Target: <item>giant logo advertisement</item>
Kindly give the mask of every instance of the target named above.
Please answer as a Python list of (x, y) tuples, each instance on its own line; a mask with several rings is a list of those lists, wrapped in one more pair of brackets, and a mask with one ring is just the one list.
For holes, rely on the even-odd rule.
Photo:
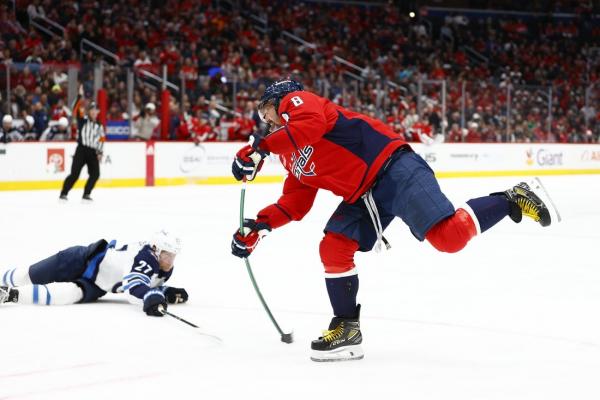
[(526, 150), (526, 164), (530, 166), (562, 166), (564, 163), (563, 159), (564, 155), (562, 151), (553, 150), (553, 151), (543, 148), (535, 149), (531, 148)]

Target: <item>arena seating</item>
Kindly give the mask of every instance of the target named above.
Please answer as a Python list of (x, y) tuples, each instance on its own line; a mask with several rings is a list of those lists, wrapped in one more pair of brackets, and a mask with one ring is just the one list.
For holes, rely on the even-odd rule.
[[(84, 38), (117, 55), (118, 59), (105, 62), (104, 86), (109, 98), (108, 119), (129, 119), (125, 87), (127, 68), (136, 71), (133, 118), (137, 118), (148, 102), (161, 107), (160, 93), (155, 84), (144, 82), (142, 70), (161, 76), (166, 65), (168, 80), (184, 90), (172, 94), (169, 138), (181, 140), (243, 140), (261, 125), (255, 111), (256, 100), (266, 85), (279, 77), (296, 76), (309, 88), (345, 106), (384, 120), (408, 138), (419, 138), (414, 134), (415, 113), (422, 113), (418, 130), (430, 135), (445, 133), (445, 141), (580, 142), (598, 142), (600, 135), (600, 111), (597, 106), (600, 99), (600, 26), (585, 2), (558, 2), (558, 11), (575, 13), (573, 17), (553, 18), (524, 14), (509, 14), (494, 18), (482, 14), (436, 13), (423, 8), (413, 19), (395, 6), (371, 6), (295, 2), (291, 7), (282, 6), (281, 1), (214, 2), (209, 0), (166, 1), (153, 8), (153, 2), (101, 2), (101, 8), (88, 1), (47, 0), (30, 2), (16, 1), (16, 16), (5, 6), (1, 6), (1, 57), (14, 63), (12, 75), (13, 117), (32, 115), (39, 135), (49, 122), (67, 114), (65, 76), (68, 65), (77, 65), (89, 93), (93, 76), (93, 64), (103, 55), (81, 48)], [(50, 37), (28, 23), (40, 15), (64, 27), (64, 37)], [(441, 81), (446, 81), (445, 116), (443, 110)]]

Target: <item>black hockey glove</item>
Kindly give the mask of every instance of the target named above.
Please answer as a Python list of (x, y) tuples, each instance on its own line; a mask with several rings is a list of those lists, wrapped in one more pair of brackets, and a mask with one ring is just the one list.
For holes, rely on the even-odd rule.
[(266, 223), (262, 222), (257, 222), (252, 219), (244, 219), (244, 235), (240, 234), (239, 230), (233, 235), (233, 239), (231, 244), (232, 254), (241, 258), (247, 258), (252, 252), (262, 237), (263, 237), (273, 229)]
[(167, 308), (167, 302), (164, 295), (161, 290), (157, 289), (153, 289), (148, 291), (144, 297), (144, 301), (143, 310), (148, 316), (157, 316), (162, 317)]
[(245, 176), (248, 181), (252, 181), (255, 177), (257, 173), (261, 169), (265, 159), (269, 154), (268, 152), (258, 149), (258, 144), (260, 143), (261, 137), (257, 135), (252, 135), (250, 139), (250, 143), (238, 151), (232, 165), (232, 173), (236, 180), (241, 181)]
[(188, 299), (188, 294), (186, 290), (182, 288), (166, 287), (164, 290), (164, 294), (168, 303), (170, 304), (185, 303)]

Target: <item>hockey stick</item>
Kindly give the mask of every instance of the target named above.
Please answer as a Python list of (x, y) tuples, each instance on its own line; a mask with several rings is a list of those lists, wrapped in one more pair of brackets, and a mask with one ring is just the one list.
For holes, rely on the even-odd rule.
[(199, 328), (200, 327), (178, 316), (163, 309), (162, 310), (163, 315), (167, 315), (176, 319), (190, 326), (195, 328)]
[[(159, 310), (163, 315), (167, 315), (188, 325), (194, 328), (200, 328), (200, 327), (176, 315), (165, 310), (163, 306), (159, 306)], [(195, 331), (199, 334), (213, 339), (220, 343), (224, 342), (221, 338), (215, 335), (203, 332), (201, 332)]]
[[(265, 301), (257, 284), (248, 259), (246, 256), (244, 259), (246, 267), (256, 293), (259, 299), (272, 322), (281, 336), (281, 341), (288, 344), (293, 342), (292, 333), (284, 333), (278, 324)], [(246, 177), (244, 177), (242, 181), (242, 185), (240, 201), (240, 234), (244, 236), (244, 208), (246, 187), (247, 185)]]

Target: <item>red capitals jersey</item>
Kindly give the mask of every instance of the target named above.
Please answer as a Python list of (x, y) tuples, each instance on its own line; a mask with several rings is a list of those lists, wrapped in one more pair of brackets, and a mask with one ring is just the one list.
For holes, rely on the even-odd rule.
[(288, 94), (281, 100), (278, 113), (285, 125), (271, 133), (259, 143), (259, 148), (278, 155), (283, 165), (289, 173), (284, 184), (283, 193), (278, 202), (260, 211), (257, 220), (268, 223), (273, 229), (292, 220), (300, 220), (311, 208), (318, 189), (325, 189), (343, 197), (346, 202), (353, 203), (363, 195), (373, 183), (379, 170), (394, 151), (407, 143), (402, 138), (383, 122), (338, 106), (329, 100), (305, 91), (296, 91)]

